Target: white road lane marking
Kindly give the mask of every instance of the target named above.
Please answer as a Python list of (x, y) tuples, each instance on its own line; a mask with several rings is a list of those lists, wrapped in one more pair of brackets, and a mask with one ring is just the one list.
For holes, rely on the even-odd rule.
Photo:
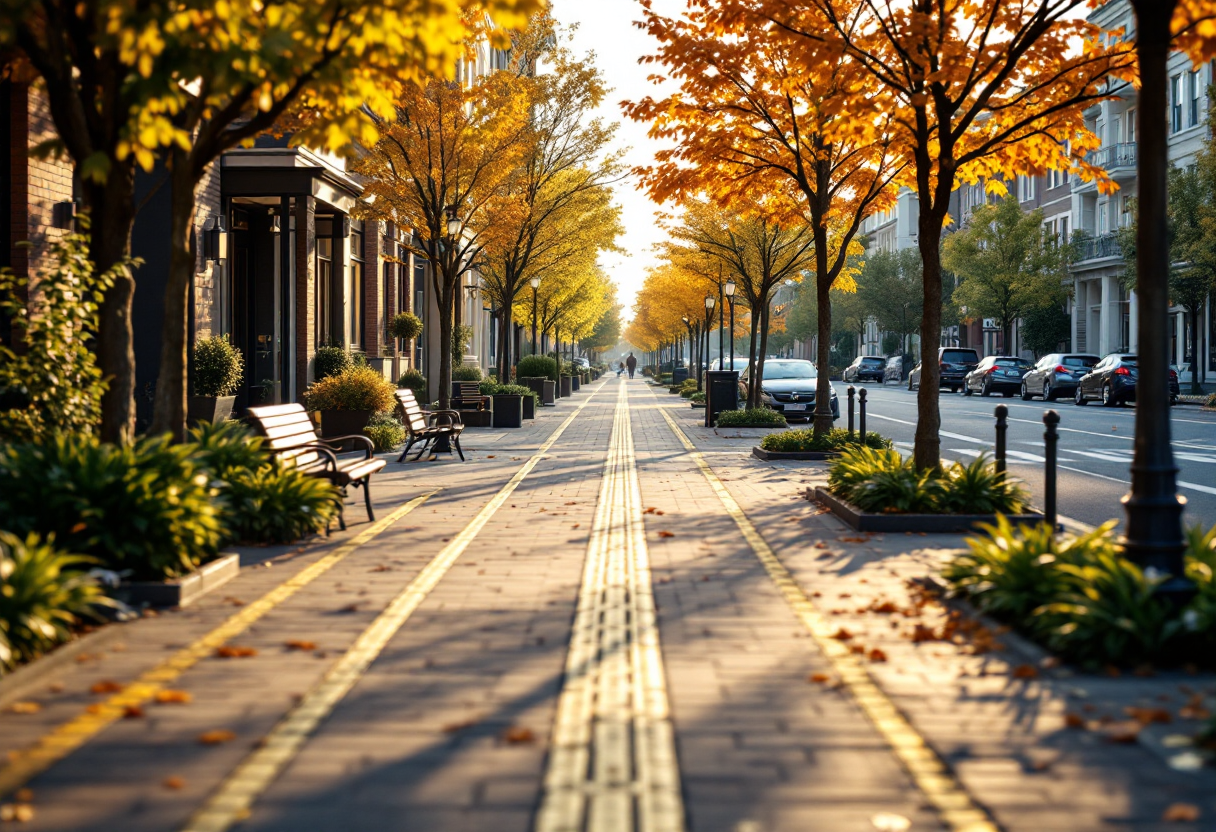
[(1201, 492), (1202, 493), (1216, 495), (1216, 488), (1183, 481), (1178, 481), (1177, 486)]

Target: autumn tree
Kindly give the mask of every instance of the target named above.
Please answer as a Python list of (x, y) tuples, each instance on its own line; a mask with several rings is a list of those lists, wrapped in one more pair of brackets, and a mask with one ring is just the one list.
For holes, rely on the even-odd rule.
[[(456, 81), (438, 76), (407, 85), (396, 100), (394, 117), (375, 119), (380, 137), (355, 168), (367, 180), (360, 214), (413, 229), (414, 253), (430, 262), (433, 294), (438, 306), (441, 344), (451, 344), (464, 274), (472, 272), (484, 250), (495, 242), (493, 235), (501, 231), (494, 210), (506, 204), (525, 153), (529, 133), (527, 84), (522, 77), (501, 69), (479, 78)], [(441, 351), (439, 389), (441, 406), (446, 407), (451, 393), (452, 351)]]
[(1007, 354), (1012, 348), (1014, 323), (1041, 308), (1061, 308), (1067, 297), (1064, 281), (1068, 277), (1069, 247), (1060, 244), (1044, 230), (1042, 210), (1026, 212), (1015, 197), (1010, 197), (976, 208), (962, 229), (948, 236), (943, 245), (942, 263), (961, 279), (953, 297), (956, 304), (967, 307), (970, 316), (995, 319), (1002, 332)]
[[(762, 194), (787, 193), (782, 221), (807, 223), (812, 233), (818, 323), (818, 362), (824, 367), (830, 362), (831, 290), (845, 273), (863, 219), (887, 206), (894, 197), (892, 185), (906, 162), (893, 145), (890, 119), (882, 115), (883, 88), (864, 69), (839, 57), (833, 48), (810, 49), (772, 36), (774, 25), (760, 18), (761, 4), (747, 0), (724, 3), (694, 0), (680, 18), (661, 16), (645, 1), (643, 27), (659, 41), (658, 53), (643, 60), (661, 65), (680, 90), (660, 100), (650, 98), (625, 106), (631, 117), (652, 122), (652, 136), (676, 141), (674, 148), (656, 153), (657, 164), (644, 171), (645, 181), (655, 198), (665, 199), (703, 192), (727, 205), (744, 204)], [(828, 373), (820, 373), (813, 427), (818, 434), (832, 428)], [(870, 99), (860, 114), (849, 110), (854, 98)]]
[(595, 66), (594, 55), (577, 57), (559, 43), (566, 36), (546, 14), (535, 17), (528, 29), (514, 37), (514, 67), (528, 85), (530, 128), (519, 174), (503, 195), (503, 208), (494, 212), (498, 233), (485, 250), (483, 274), (500, 319), (499, 378), (507, 378), (512, 361), (510, 323), (514, 318), (514, 305), (533, 277), (544, 277), (565, 262), (611, 248), (620, 230), (617, 209), (612, 205), (610, 186), (623, 172), (619, 153), (608, 151), (616, 128), (591, 115), (606, 94), (602, 72)]
[(173, 192), (172, 239), (161, 370), (153, 426), (179, 435), (184, 431), (186, 300), (194, 259), (192, 227), (195, 187), (220, 153), (267, 130), (294, 108), (308, 117), (299, 138), (330, 148), (348, 143), (352, 136), (367, 137), (361, 111), (386, 113), (394, 90), (417, 73), (450, 66), (470, 28), (482, 28), (488, 11), (501, 23), (516, 25), (536, 3), (532, 0), (459, 0), (439, 6), (403, 0), (371, 4), (358, 0), (316, 0), (265, 5), (247, 0), (219, 3), (190, 0), (131, 2), (118, 0), (13, 0), (0, 5), (0, 42), (15, 47), (42, 78), (60, 146), (74, 162), (86, 210), (92, 215), (90, 256), (101, 273), (120, 265), (114, 284), (103, 297), (98, 336), (98, 361), (109, 385), (102, 402), (102, 438), (130, 442), (134, 431), (134, 360), (131, 309), (135, 283), (126, 263), (136, 211), (134, 195), (136, 167), (150, 172), (163, 153)]
[[(759, 407), (760, 388), (767, 345), (770, 307), (774, 291), (788, 279), (800, 281), (803, 273), (816, 264), (815, 233), (806, 223), (794, 221), (783, 223), (769, 219), (764, 203), (753, 204), (748, 213), (743, 214), (713, 206), (702, 200), (691, 200), (685, 206), (680, 223), (673, 227), (671, 233), (677, 244), (670, 255), (691, 263), (708, 258), (718, 261), (726, 268), (726, 276), (736, 279), (736, 299), (741, 299), (751, 311), (750, 355), (755, 356), (755, 367), (749, 378), (747, 407)], [(711, 279), (712, 272), (702, 266), (704, 277)]]
[(942, 274), (940, 250), (952, 193), (959, 184), (984, 180), (990, 193), (1004, 194), (1001, 176), (1042, 174), (1049, 169), (1068, 169), (1108, 190), (1112, 187), (1104, 172), (1087, 162), (1084, 155), (1100, 143), (1084, 124), (1083, 110), (1111, 95), (1110, 78), (1130, 76), (1133, 58), (1127, 45), (1077, 16), (1087, 0), (910, 0), (896, 5), (875, 0), (737, 0), (730, 5), (794, 49), (816, 56), (833, 49), (841, 61), (858, 67), (881, 87), (882, 96), (849, 95), (849, 116), (865, 124), (890, 115), (896, 150), (910, 165), (904, 179), (918, 199), (917, 239), (923, 263), (924, 315), (921, 337), (922, 381), (919, 394), (914, 460), (921, 470), (940, 466), (940, 422), (937, 353), (941, 342)]

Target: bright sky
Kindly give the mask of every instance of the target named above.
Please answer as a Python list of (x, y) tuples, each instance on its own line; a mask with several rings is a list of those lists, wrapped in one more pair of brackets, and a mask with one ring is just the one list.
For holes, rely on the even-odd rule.
[[(563, 24), (579, 24), (570, 47), (577, 55), (595, 51), (595, 59), (612, 90), (598, 113), (606, 120), (619, 122), (617, 146), (631, 148), (626, 161), (629, 166), (649, 164), (658, 145), (646, 136), (648, 125), (626, 119), (618, 104), (623, 100), (636, 100), (659, 89), (645, 79), (655, 68), (638, 64), (638, 57), (654, 52), (655, 42), (632, 24), (642, 16), (638, 0), (555, 0), (552, 5), (554, 15)], [(643, 281), (646, 267), (654, 263), (651, 246), (666, 237), (658, 227), (655, 206), (631, 178), (617, 185), (617, 200), (621, 207), (625, 235), (618, 241), (624, 253), (603, 255), (600, 263), (617, 284), (625, 318), (631, 317), (634, 298)], [(655, 0), (657, 11), (675, 14), (684, 8), (683, 0)]]

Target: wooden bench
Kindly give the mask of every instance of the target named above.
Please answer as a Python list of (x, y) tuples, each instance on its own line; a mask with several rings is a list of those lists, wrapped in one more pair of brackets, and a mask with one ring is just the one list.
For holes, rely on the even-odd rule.
[(422, 446), (415, 459), (421, 459), (432, 441), (445, 437), (449, 439), (459, 454), (461, 461), (465, 461), (459, 440), (460, 435), (464, 429), (460, 414), (457, 410), (438, 410), (427, 413), (423, 411), (411, 389), (399, 389), (395, 391), (398, 414), (408, 434), (408, 441), (397, 461), (402, 463), (414, 444), (422, 441)]
[[(298, 403), (247, 408), (247, 419), (260, 434), (266, 438), (266, 446), (276, 458), (294, 466), (308, 475), (327, 479), (340, 489), (344, 498), (348, 486), (363, 487), (369, 521), (375, 521), (369, 486), (371, 475), (385, 467), (387, 461), (374, 455), (374, 443), (367, 436), (357, 435), (327, 438), (323, 440), (317, 437), (314, 423), (303, 406)], [(365, 452), (362, 458), (338, 457), (337, 453), (343, 441), (352, 441), (356, 446), (363, 443)], [(341, 503), (339, 509), (339, 522), (341, 530), (346, 528)]]
[(453, 407), (458, 410), (467, 410), (480, 411), (488, 409), (492, 406), (490, 398), (481, 394), (479, 382), (457, 382), (457, 395), (451, 399)]

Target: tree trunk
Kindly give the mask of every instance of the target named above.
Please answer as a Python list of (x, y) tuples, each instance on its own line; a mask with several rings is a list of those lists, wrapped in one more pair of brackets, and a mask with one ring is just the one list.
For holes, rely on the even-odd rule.
[(771, 313), (769, 307), (769, 301), (767, 296), (761, 306), (761, 318), (759, 335), (760, 340), (756, 357), (756, 362), (753, 374), (754, 383), (752, 391), (752, 400), (748, 407), (759, 407), (762, 388), (763, 372), (767, 348)]
[(512, 364), (510, 329), (510, 325), (513, 318), (513, 299), (508, 292), (503, 306), (499, 312), (500, 317), (499, 326), (499, 377), (500, 383), (509, 383)]
[[(459, 287), (453, 287), (445, 274), (440, 278), (443, 283), (437, 294), (440, 328), (440, 338), (441, 350), (439, 370), (439, 409), (450, 409), (453, 360), (452, 342), (454, 329), (453, 290), (459, 291)], [(441, 264), (433, 263), (434, 268), (439, 269)]]
[(923, 201), (918, 223), (918, 240), (923, 266), (924, 308), (921, 343), (921, 377), (918, 392), (918, 416), (913, 457), (916, 468), (923, 471), (940, 467), (940, 369), (938, 355), (941, 338), (942, 276), (940, 246), (944, 214), (928, 210)]
[(1192, 357), (1191, 368), (1191, 393), (1195, 395), (1202, 395), (1202, 390), (1200, 383), (1200, 371), (1203, 364), (1199, 354), (1199, 345), (1200, 341), (1199, 332), (1201, 306), (1190, 309), (1191, 321), (1191, 353)]
[[(757, 311), (757, 304), (752, 304), (750, 318), (749, 351), (748, 360), (750, 364), (756, 355), (759, 315)], [(754, 408), (755, 392), (758, 388), (756, 366), (750, 368), (747, 390), (746, 408)]]
[(1129, 558), (1141, 565), (1175, 577), (1159, 590), (1168, 593), (1186, 593), (1188, 584), (1182, 576), (1185, 545), (1181, 520), (1184, 504), (1177, 494), (1177, 468), (1172, 454), (1168, 383), (1168, 282), (1161, 277), (1169, 273), (1167, 210), (1168, 199), (1167, 124), (1161, 116), (1167, 104), (1167, 66), (1171, 39), (1170, 24), (1177, 0), (1133, 0), (1138, 22), (1136, 38), (1141, 80), (1139, 121), (1137, 271), (1139, 362), (1135, 432), (1130, 494), (1124, 498), (1127, 516), (1126, 551)]
[(816, 221), (814, 227), (816, 272), (815, 279), (817, 306), (817, 331), (818, 343), (817, 356), (818, 374), (816, 386), (816, 402), (813, 417), (813, 434), (817, 437), (831, 430), (833, 423), (830, 405), (831, 388), (830, 381), (830, 352), (831, 312), (830, 289), (836, 275), (829, 272), (828, 259), (827, 228), (823, 223)]
[[(97, 348), (98, 365), (107, 386), (101, 400), (101, 437), (103, 441), (124, 444), (133, 443), (135, 430), (135, 360), (133, 347), (132, 302), (135, 287), (133, 275), (127, 266), (116, 269), (112, 286), (104, 295), (100, 303)], [(91, 221), (90, 230), (89, 257), (99, 274), (123, 263), (130, 256), (131, 235), (134, 218), (134, 178), (133, 161), (112, 161), (112, 167), (104, 185), (88, 184), (85, 189)]]
[(194, 186), (186, 151), (174, 146), (169, 152), (171, 171), (170, 261), (163, 306), (160, 365), (155, 392), (151, 434), (169, 433), (173, 442), (183, 442), (186, 438), (187, 353), (189, 316), (188, 311), (189, 291), (196, 264), (193, 221), (195, 211)]

